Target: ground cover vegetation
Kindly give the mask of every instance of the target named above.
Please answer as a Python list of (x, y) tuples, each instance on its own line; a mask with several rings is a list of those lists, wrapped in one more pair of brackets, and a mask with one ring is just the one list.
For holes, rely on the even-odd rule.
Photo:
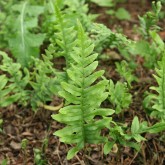
[[(85, 165), (96, 164), (146, 164), (164, 164), (165, 143), (165, 46), (164, 42), (165, 4), (164, 0), (155, 2), (142, 0), (138, 5), (147, 6), (141, 15), (137, 13), (135, 21), (127, 7), (132, 3), (126, 0), (69, 0), (21, 0), (1, 0), (0, 5), (0, 149), (0, 164), (4, 165), (11, 164), (34, 164), (38, 165), (77, 164)], [(122, 23), (129, 24), (132, 31), (131, 35), (124, 34), (125, 27), (122, 28)]]

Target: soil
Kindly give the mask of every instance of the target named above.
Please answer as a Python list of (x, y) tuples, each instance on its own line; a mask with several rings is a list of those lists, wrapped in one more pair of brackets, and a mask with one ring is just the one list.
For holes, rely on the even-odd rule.
[[(0, 109), (0, 119), (3, 119), (3, 130), (0, 134), (0, 165), (3, 159), (8, 159), (8, 165), (34, 165), (34, 150), (39, 148), (42, 152), (42, 160), (46, 161), (45, 165), (143, 165), (161, 165), (165, 164), (165, 144), (162, 140), (165, 133), (155, 134), (146, 134), (144, 135), (147, 140), (141, 143), (141, 150), (138, 152), (128, 147), (118, 147), (118, 152), (116, 153), (114, 148), (111, 153), (105, 156), (103, 153), (103, 145), (90, 145), (91, 150), (87, 149), (85, 155), (82, 150), (73, 159), (68, 161), (66, 158), (67, 152), (71, 146), (61, 143), (57, 137), (53, 135), (55, 131), (63, 127), (63, 126), (51, 118), (51, 114), (55, 113), (41, 108), (36, 114), (28, 107), (24, 108), (16, 105), (12, 105), (4, 109)], [(105, 13), (106, 8), (102, 8), (92, 4), (90, 6), (90, 11), (93, 13), (101, 13), (97, 21), (98, 22), (103, 23), (108, 26), (111, 30), (116, 31), (119, 27), (123, 29), (123, 33), (130, 38), (135, 40), (139, 39), (140, 35), (137, 32), (135, 24), (138, 26), (138, 15), (142, 15), (147, 11), (151, 9), (151, 1), (128, 0), (127, 3), (120, 4), (118, 7), (124, 7), (131, 13), (131, 21), (119, 21), (110, 16)], [(157, 122), (146, 114), (142, 105), (143, 96), (144, 92), (148, 90), (151, 85), (155, 84), (155, 81), (152, 75), (154, 71), (146, 69), (142, 65), (143, 59), (137, 56), (137, 62), (139, 65), (135, 72), (139, 79), (139, 83), (133, 83), (133, 87), (131, 91), (133, 95), (133, 102), (130, 107), (129, 110), (124, 113), (125, 120), (129, 125), (135, 115), (139, 117), (140, 121), (147, 120), (151, 125)], [(106, 60), (102, 60), (99, 64), (99, 69), (105, 69), (106, 73), (105, 74), (107, 78), (111, 78), (115, 81), (119, 79), (119, 75), (115, 72), (114, 65), (115, 60), (110, 61)], [(162, 29), (160, 34), (163, 39), (165, 39), (165, 28), (164, 30), (165, 19), (160, 22)], [(28, 140), (27, 146), (25, 150), (21, 149), (21, 142), (24, 138)], [(58, 105), (61, 103), (61, 99), (55, 97), (53, 100), (52, 105)], [(59, 59), (57, 63), (59, 67), (64, 64), (62, 59)], [(43, 146), (44, 139), (48, 139), (48, 145)], [(103, 104), (108, 108), (108, 101)]]

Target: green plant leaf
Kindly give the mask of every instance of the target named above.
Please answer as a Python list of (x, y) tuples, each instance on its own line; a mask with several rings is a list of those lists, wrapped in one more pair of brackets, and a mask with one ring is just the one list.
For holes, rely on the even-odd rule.
[(129, 65), (125, 60), (121, 61), (120, 63), (118, 62), (114, 63), (116, 64), (116, 71), (120, 74), (121, 78), (125, 78), (124, 79), (128, 84), (128, 85), (131, 89), (131, 83), (134, 81), (138, 81), (137, 77), (132, 74), (133, 70), (132, 69)]
[(158, 84), (157, 88), (156, 86), (151, 87), (149, 87), (153, 90), (157, 92), (157, 94), (151, 94), (147, 95), (151, 97), (150, 98), (149, 101), (151, 102), (152, 100), (152, 109), (151, 116), (157, 117), (158, 118), (162, 121), (165, 121), (165, 92), (164, 94), (165, 88), (165, 53), (161, 54), (163, 55), (162, 60), (158, 62), (158, 67), (155, 69), (156, 73), (154, 76), (154, 77), (156, 80)]
[(137, 116), (135, 116), (132, 122), (131, 129), (132, 134), (137, 134), (139, 130), (140, 126), (139, 121)]
[(133, 137), (137, 142), (140, 142), (145, 140), (147, 139), (143, 138), (140, 134), (134, 134)]
[(131, 18), (130, 14), (129, 13), (126, 9), (122, 8), (118, 8), (116, 12), (115, 11), (115, 15), (118, 19), (123, 20), (130, 20)]
[(139, 143), (131, 142), (126, 142), (126, 146), (128, 146), (133, 148), (137, 150), (138, 151), (140, 151), (141, 147)]
[(123, 83), (119, 82), (118, 81), (115, 85), (112, 80), (110, 80), (109, 89), (109, 96), (108, 98), (111, 103), (114, 107), (114, 109), (116, 109), (115, 113), (118, 114), (122, 112), (123, 110), (128, 108), (132, 101), (132, 97), (130, 93), (128, 91), (127, 85)]
[(68, 151), (67, 158), (69, 160), (73, 158), (79, 150), (77, 147), (75, 147), (73, 148)]
[(113, 147), (113, 145), (116, 143), (114, 142), (107, 142), (104, 146), (104, 154), (106, 155), (110, 152)]
[[(15, 15), (16, 19), (14, 26), (13, 24), (14, 30), (13, 28), (14, 33), (12, 34), (10, 38), (8, 38), (9, 46), (14, 56), (17, 60), (22, 66), (23, 67), (29, 67), (29, 66), (32, 62), (31, 57), (39, 57), (39, 46), (42, 44), (45, 37), (45, 35), (43, 34), (36, 34), (32, 32), (30, 32), (30, 30), (37, 26), (38, 19), (39, 13), (40, 15), (43, 11), (43, 7), (37, 6), (32, 6), (27, 3), (29, 2), (25, 2), (19, 5), (14, 5), (12, 8), (13, 12), (13, 16), (15, 13), (19, 13), (20, 14)], [(29, 13), (31, 17), (27, 19), (28, 15)]]
[(5, 107), (12, 104), (12, 103), (17, 101), (20, 97), (20, 95), (19, 94), (15, 94), (11, 96), (7, 96), (9, 97), (3, 99), (2, 102), (0, 99), (0, 105), (1, 107)]
[(114, 4), (113, 0), (100, 0), (102, 1), (98, 0), (91, 0), (91, 2), (93, 2), (100, 6), (106, 7), (110, 7), (114, 6)]
[(8, 81), (7, 77), (4, 75), (0, 75), (0, 90), (2, 90), (4, 88)]
[(25, 90), (25, 88), (29, 81), (29, 73), (27, 69), (21, 70), (21, 65), (18, 63), (13, 62), (13, 60), (4, 52), (0, 52), (0, 54), (2, 57), (2, 65), (0, 65), (0, 70), (5, 71), (3, 72), (8, 74), (7, 75), (6, 77), (5, 74), (0, 76), (0, 77), (4, 79), (0, 82), (2, 82), (2, 85), (0, 89), (0, 106), (5, 107), (17, 101), (19, 105), (19, 103), (26, 105), (28, 98), (29, 100), (29, 95), (28, 90)]
[(161, 123), (157, 123), (154, 125), (145, 129), (146, 132), (153, 133), (158, 133), (164, 131), (165, 131), (165, 122), (159, 122)]

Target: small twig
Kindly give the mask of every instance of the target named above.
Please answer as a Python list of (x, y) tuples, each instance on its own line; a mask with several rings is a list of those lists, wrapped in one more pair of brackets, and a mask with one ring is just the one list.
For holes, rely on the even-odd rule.
[(63, 165), (61, 158), (59, 154), (59, 150), (60, 142), (58, 142), (58, 146), (56, 150), (56, 153), (59, 159), (61, 165)]
[(85, 156), (85, 157), (95, 163), (99, 163), (98, 162), (94, 160), (90, 157), (86, 155)]
[(40, 103), (39, 105), (40, 107), (45, 109), (48, 110), (53, 111), (57, 111), (61, 108), (62, 108), (64, 104), (63, 105), (63, 101), (60, 105), (56, 106), (51, 106)]
[[(102, 147), (101, 152), (101, 157), (103, 161), (104, 158), (104, 146), (105, 145), (101, 144), (101, 149)], [(104, 136), (105, 136), (105, 135), (104, 134)]]
[(144, 150), (146, 149), (144, 148), (142, 148), (142, 152), (144, 163), (144, 165), (148, 164), (146, 162), (146, 155)]
[(140, 151), (138, 151), (133, 158), (129, 164), (130, 165), (132, 164), (134, 160), (137, 156), (139, 152)]
[[(153, 144), (156, 151), (157, 154), (158, 152), (158, 151), (154, 138), (153, 140)], [(160, 162), (160, 158), (158, 154), (157, 160), (158, 158), (158, 162)]]
[(85, 165), (84, 161), (81, 161), (77, 155), (75, 155), (75, 156), (80, 163), (81, 165)]
[[(136, 152), (135, 156), (133, 158), (129, 164), (130, 165), (131, 165), (137, 156), (139, 152), (140, 151)], [(141, 148), (144, 142), (143, 141), (140, 147)]]

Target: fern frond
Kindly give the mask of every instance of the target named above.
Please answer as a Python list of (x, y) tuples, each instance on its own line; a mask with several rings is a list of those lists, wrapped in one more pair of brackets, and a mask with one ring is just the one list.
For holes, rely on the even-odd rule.
[(105, 26), (106, 25), (94, 23), (93, 25), (92, 23), (91, 30), (91, 36), (94, 41), (95, 46), (96, 44), (96, 49), (101, 49), (100, 47), (106, 48), (108, 47), (113, 48), (115, 47), (119, 49), (122, 48), (122, 49), (129, 46), (133, 41), (130, 40), (126, 38), (127, 37), (120, 33), (115, 33), (110, 30), (110, 29)]
[(53, 1), (51, 0), (47, 2), (47, 10), (45, 14), (44, 15), (44, 20), (42, 26), (43, 31), (46, 33), (48, 38), (52, 38), (52, 37), (56, 32), (54, 28), (54, 22), (59, 22), (56, 19), (55, 5), (58, 6), (63, 15), (65, 15), (64, 18), (66, 20), (68, 27), (76, 26), (77, 22), (79, 19), (85, 29), (89, 29), (91, 25), (93, 20), (99, 15), (97, 14), (90, 14), (89, 11), (88, 3), (85, 2), (85, 0), (72, 0), (70, 1), (66, 0), (58, 1), (60, 0)]
[(158, 62), (158, 66), (160, 67), (155, 69), (155, 70), (157, 74), (155, 75), (154, 76), (154, 77), (156, 80), (158, 84), (158, 87), (154, 86), (150, 88), (158, 93), (158, 95), (153, 94), (152, 97), (153, 98), (155, 103), (154, 104), (152, 107), (154, 110), (151, 114), (153, 116), (155, 116), (159, 118), (163, 121), (165, 121), (165, 54), (164, 52), (162, 60)]
[(73, 47), (75, 44), (74, 42), (76, 35), (73, 25), (70, 25), (70, 20), (66, 17), (65, 13), (62, 13), (58, 7), (56, 3), (55, 6), (55, 8), (56, 20), (54, 28), (55, 29), (55, 33), (54, 37), (56, 38), (52, 38), (51, 41), (53, 43), (55, 42), (59, 47), (59, 48), (56, 52), (55, 56), (61, 56), (65, 57), (67, 64), (65, 65), (69, 66), (71, 58), (70, 59), (70, 55), (73, 49)]
[(54, 53), (54, 46), (53, 48), (51, 44), (46, 51), (46, 55), (43, 55), (43, 59), (33, 58), (32, 59), (34, 62), (34, 70), (30, 72), (25, 68), (22, 70), (21, 64), (13, 62), (13, 60), (4, 52), (0, 52), (0, 56), (2, 56), (2, 63), (0, 66), (0, 70), (3, 74), (0, 77), (1, 82), (0, 89), (0, 107), (4, 107), (16, 102), (24, 106), (28, 104), (31, 104), (33, 110), (37, 110), (38, 106), (42, 105), (46, 103), (46, 101), (51, 101), (54, 95), (59, 93), (57, 92), (61, 90), (61, 86), (59, 81), (56, 75), (56, 73), (60, 74), (53, 68), (53, 64), (51, 61), (53, 58), (52, 54)]
[[(0, 83), (2, 83), (0, 88), (0, 105), (1, 107), (5, 107), (13, 103), (18, 101), (19, 105), (20, 104), (26, 105), (28, 100), (29, 100), (29, 91), (24, 89), (26, 88), (26, 87), (29, 82), (30, 78), (29, 71), (25, 68), (22, 72), (21, 67), (22, 66), (18, 63), (14, 63), (12, 59), (8, 57), (8, 55), (4, 52), (0, 51), (0, 56), (2, 56), (2, 65), (0, 65), (0, 70), (4, 72), (3, 76), (2, 74), (1, 76), (2, 82), (1, 81)], [(4, 74), (6, 73), (6, 75)]]
[[(69, 79), (68, 83), (63, 81), (61, 84), (63, 89), (64, 90), (58, 93), (66, 100), (68, 105), (61, 109), (58, 114), (51, 116), (56, 120), (62, 123), (66, 124), (66, 127), (61, 130), (56, 131), (55, 135), (59, 136), (61, 141), (70, 144), (75, 144), (76, 146), (71, 149), (68, 153), (67, 159), (71, 159), (79, 150), (83, 149), (86, 143), (93, 144), (91, 143), (97, 144), (106, 142), (107, 138), (100, 135), (102, 129), (109, 126), (111, 119), (110, 117), (106, 117), (114, 113), (114, 111), (109, 109), (104, 109), (100, 108), (100, 104), (107, 98), (108, 94), (105, 90), (108, 83), (108, 80), (101, 80), (100, 82), (93, 85), (94, 82), (103, 75), (104, 71), (100, 71), (94, 72), (99, 62), (95, 61), (97, 55), (92, 53), (94, 46), (88, 38), (83, 29), (79, 23), (78, 28), (78, 38), (76, 41), (77, 44), (73, 51), (71, 56), (73, 61), (70, 68), (67, 71)], [(101, 119), (96, 120), (95, 117), (97, 116), (101, 116)]]
[(152, 11), (146, 12), (141, 18), (139, 15), (140, 25), (140, 30), (143, 36), (147, 38), (149, 37), (149, 31), (151, 30), (155, 31), (159, 31), (160, 29), (160, 28), (157, 24), (159, 20), (161, 8), (162, 6), (161, 7), (161, 2), (159, 1), (157, 2), (152, 2)]
[(132, 96), (129, 92), (128, 89), (127, 84), (122, 83), (118, 81), (115, 85), (112, 80), (110, 80), (109, 91), (109, 98), (108, 98), (110, 102), (111, 102), (114, 107), (113, 109), (116, 109), (116, 114), (119, 114), (123, 110), (128, 108), (132, 101)]
[(54, 53), (54, 48), (51, 44), (46, 51), (46, 55), (42, 55), (42, 58), (44, 59), (33, 58), (34, 62), (34, 70), (31, 74), (31, 77), (32, 79), (30, 83), (33, 89), (31, 92), (31, 100), (30, 100), (33, 110), (37, 110), (36, 109), (39, 104), (44, 104), (48, 101), (51, 101), (54, 95), (57, 94), (60, 89), (60, 85), (57, 79), (56, 72), (57, 72), (56, 69), (53, 68), (53, 64), (51, 61), (53, 58), (52, 54)]
[(77, 24), (77, 20), (79, 20), (83, 26), (84, 29), (88, 31), (91, 26), (91, 25), (96, 18), (97, 18), (98, 14), (91, 14), (89, 11), (88, 3), (83, 0), (71, 0), (73, 1), (64, 0), (63, 2), (65, 6), (67, 6), (66, 10), (65, 11), (65, 12), (70, 19), (70, 23), (73, 25), (76, 25)]
[(133, 75), (132, 71), (133, 73), (133, 71), (130, 67), (128, 63), (124, 60), (120, 62), (121, 63), (117, 62), (115, 63), (116, 67), (116, 70), (119, 74), (122, 79), (128, 83), (129, 88), (131, 88), (131, 83), (134, 81), (138, 81), (137, 77)]

